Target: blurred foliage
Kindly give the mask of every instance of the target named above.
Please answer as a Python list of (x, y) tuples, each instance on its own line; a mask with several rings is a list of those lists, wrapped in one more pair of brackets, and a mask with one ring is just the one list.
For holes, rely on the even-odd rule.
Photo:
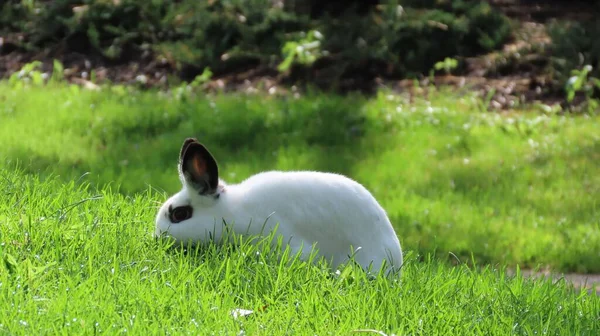
[(552, 39), (552, 67), (554, 79), (560, 83), (565, 83), (573, 76), (572, 71), (576, 69), (582, 69), (586, 66), (592, 66), (585, 74), (591, 78), (600, 78), (600, 38), (600, 21), (596, 20), (576, 22), (556, 22), (550, 26), (549, 32)]
[[(328, 1), (212, 0), (207, 1), (181, 0), (160, 1), (156, 0), (11, 0), (4, 3), (0, 17), (0, 32), (21, 32), (24, 36), (19, 41), (21, 49), (40, 49), (60, 46), (61, 50), (97, 55), (103, 59), (115, 62), (137, 60), (141, 57), (154, 58), (186, 72), (193, 78), (209, 66), (216, 75), (262, 64), (273, 68), (287, 60), (281, 71), (294, 70), (293, 66), (318, 68), (323, 67), (335, 68), (333, 79), (354, 71), (401, 76), (426, 72), (436, 63), (448, 57), (466, 56), (499, 48), (509, 37), (511, 29), (508, 19), (483, 1), (403, 1), (393, 0), (371, 1)], [(291, 50), (292, 45), (302, 49), (302, 42), (308, 32), (317, 32), (321, 37), (318, 52), (307, 54)]]
[(437, 62), (449, 57), (458, 56), (468, 56), (495, 49), (502, 45), (510, 35), (510, 25), (507, 18), (496, 12), (485, 2), (469, 2), (470, 6), (468, 10), (457, 10), (452, 7), (439, 9), (428, 9), (400, 6), (397, 1), (388, 1), (382, 10), (375, 12), (369, 17), (354, 17), (331, 21), (324, 29), (324, 48), (334, 55), (338, 55), (341, 62), (349, 65), (370, 64), (385, 66), (389, 75), (402, 75), (427, 72)]

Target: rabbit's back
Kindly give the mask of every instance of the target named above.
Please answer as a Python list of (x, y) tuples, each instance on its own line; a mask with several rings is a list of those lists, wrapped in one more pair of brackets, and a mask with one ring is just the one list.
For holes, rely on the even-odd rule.
[[(383, 259), (391, 260), (397, 267), (402, 260), (401, 247), (391, 224), (385, 212), (368, 190), (358, 183), (342, 175), (318, 172), (281, 172), (273, 171), (254, 175), (240, 184), (232, 187), (236, 206), (241, 207), (236, 212), (246, 217), (252, 217), (257, 226), (267, 222), (266, 228), (272, 228), (278, 223), (278, 232), (290, 241), (290, 245), (299, 249), (303, 244), (303, 250), (308, 253), (311, 244), (315, 243), (321, 254), (333, 260), (334, 265), (345, 262), (354, 249), (360, 248), (354, 255), (356, 261), (366, 267), (372, 260), (374, 268), (379, 268)], [(243, 221), (249, 218), (236, 218)]]

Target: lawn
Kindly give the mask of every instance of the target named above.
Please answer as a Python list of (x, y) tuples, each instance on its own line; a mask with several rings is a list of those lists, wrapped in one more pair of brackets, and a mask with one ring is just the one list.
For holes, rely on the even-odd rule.
[(230, 184), (264, 170), (279, 169), (286, 170), (309, 169), (337, 172), (351, 176), (369, 188), (387, 211), (405, 249), (421, 255), (434, 252), (446, 260), (450, 252), (463, 260), (526, 267), (549, 267), (561, 271), (600, 272), (600, 117), (545, 115), (536, 110), (503, 115), (484, 111), (480, 101), (468, 95), (460, 96), (446, 92), (431, 93), (428, 100), (412, 99), (383, 92), (372, 98), (358, 96), (344, 97), (308, 94), (299, 98), (236, 94), (224, 94), (196, 97), (180, 93), (138, 92), (119, 87), (97, 92), (59, 85), (15, 90), (4, 82), (0, 87), (0, 165), (8, 169), (21, 168), (28, 173), (57, 175), (63, 182), (88, 181), (97, 186), (109, 185), (127, 196), (152, 188), (163, 193), (160, 201), (180, 188), (176, 167), (179, 147), (186, 136), (194, 136), (209, 147), (219, 163), (222, 177)]
[[(425, 100), (383, 92), (374, 97), (353, 96), (343, 97), (312, 93), (300, 97), (230, 94), (194, 96), (178, 89), (172, 92), (141, 92), (118, 86), (92, 91), (62, 84), (16, 88), (5, 82), (0, 84), (0, 251), (0, 300), (11, 308), (0, 310), (0, 334), (90, 334), (94, 333), (207, 334), (347, 334), (360, 329), (372, 329), (395, 335), (541, 334), (596, 335), (600, 329), (600, 297), (571, 289), (568, 284), (506, 276), (505, 267), (548, 267), (563, 271), (600, 272), (600, 150), (600, 117), (548, 115), (534, 109), (503, 114), (487, 112), (481, 102), (470, 95), (436, 91)], [(223, 177), (231, 184), (267, 169), (315, 169), (348, 174), (369, 188), (388, 212), (408, 256), (401, 281), (371, 280), (349, 267), (331, 275), (323, 265), (312, 266), (289, 257), (280, 263), (272, 250), (245, 244), (236, 249), (211, 246), (201, 251), (180, 251), (150, 238), (157, 206), (180, 187), (175, 168), (180, 144), (189, 135), (207, 144), (219, 162)], [(230, 313), (239, 307), (256, 311), (248, 317), (234, 318)]]
[[(55, 334), (166, 334), (281, 335), (285, 334), (318, 335), (348, 335), (354, 330), (371, 329), (398, 335), (506, 335), (511, 334), (596, 335), (600, 329), (600, 297), (573, 290), (562, 281), (554, 283), (507, 276), (502, 268), (484, 267), (477, 269), (463, 264), (453, 267), (430, 257), (420, 262), (409, 252), (401, 280), (367, 279), (363, 273), (349, 266), (332, 275), (322, 264), (313, 266), (289, 256), (278, 262), (275, 254), (265, 248), (242, 243), (238, 249), (210, 246), (202, 250), (182, 251), (150, 238), (154, 207), (162, 196), (150, 191), (126, 196), (108, 187), (97, 189), (83, 183), (65, 182), (56, 177), (41, 178), (3, 169), (0, 179), (0, 191), (3, 196), (0, 205), (1, 238), (0, 299), (6, 309), (0, 310), (0, 334), (14, 335)], [(231, 312), (241, 308), (255, 311), (249, 316), (234, 318)]]

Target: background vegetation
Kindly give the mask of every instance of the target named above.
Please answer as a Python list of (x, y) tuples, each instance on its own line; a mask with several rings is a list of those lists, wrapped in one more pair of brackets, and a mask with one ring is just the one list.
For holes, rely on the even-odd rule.
[(461, 0), (429, 2), (386, 0), (377, 5), (378, 1), (316, 2), (258, 0), (250, 1), (156, 1), (134, 0), (104, 1), (11, 1), (4, 3), (0, 24), (6, 32), (19, 32), (23, 34), (15, 43), (21, 48), (31, 50), (50, 48), (54, 51), (83, 53), (114, 62), (156, 59), (179, 70), (182, 76), (191, 80), (208, 66), (216, 75), (262, 65), (273, 67), (287, 59), (289, 65), (283, 69), (289, 71), (292, 64), (311, 66), (328, 72), (326, 76), (338, 79), (358, 72), (371, 77), (382, 72), (395, 76), (427, 72), (438, 60), (457, 55), (467, 56), (499, 48), (510, 36), (510, 25), (507, 18), (493, 9), (485, 2)]
[[(144, 76), (143, 83), (169, 85), (180, 80), (191, 81), (207, 69), (214, 78), (233, 75), (242, 80), (256, 76), (276, 76), (278, 81), (289, 84), (304, 83), (338, 91), (371, 91), (375, 79), (415, 78), (430, 74), (437, 63), (449, 59), (458, 61), (451, 67), (437, 68), (439, 74), (477, 75), (498, 78), (530, 77), (529, 90), (535, 91), (540, 84), (543, 95), (534, 99), (576, 92), (575, 96), (598, 97), (600, 83), (585, 80), (585, 85), (565, 85), (574, 73), (590, 65), (589, 78), (600, 78), (600, 46), (596, 37), (599, 30), (596, 18), (600, 5), (589, 4), (570, 11), (568, 2), (557, 0), (531, 5), (527, 2), (507, 0), (426, 0), (318, 1), (282, 0), (224, 1), (62, 0), (9, 0), (3, 2), (0, 14), (0, 58), (7, 64), (57, 58), (68, 68), (72, 66), (85, 73), (98, 69), (133, 63), (137, 66), (124, 72), (138, 71)], [(523, 34), (520, 19), (509, 19), (505, 14), (512, 5), (517, 16), (533, 16), (548, 27), (550, 42), (520, 40)], [(483, 69), (472, 69), (470, 59), (489, 53), (498, 55), (484, 61)], [(564, 106), (579, 105), (582, 100), (565, 99)], [(0, 66), (4, 76), (19, 68)], [(110, 80), (122, 80), (119, 68)], [(516, 42), (506, 51), (506, 42)], [(555, 13), (543, 14), (556, 6)], [(170, 77), (164, 81), (162, 73), (167, 73)]]

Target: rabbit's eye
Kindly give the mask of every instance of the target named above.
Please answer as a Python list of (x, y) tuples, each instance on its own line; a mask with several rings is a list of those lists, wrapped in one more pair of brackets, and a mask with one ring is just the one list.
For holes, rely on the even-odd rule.
[(172, 223), (178, 223), (186, 220), (192, 217), (192, 215), (193, 211), (191, 206), (182, 206), (178, 207), (169, 209), (169, 218)]

